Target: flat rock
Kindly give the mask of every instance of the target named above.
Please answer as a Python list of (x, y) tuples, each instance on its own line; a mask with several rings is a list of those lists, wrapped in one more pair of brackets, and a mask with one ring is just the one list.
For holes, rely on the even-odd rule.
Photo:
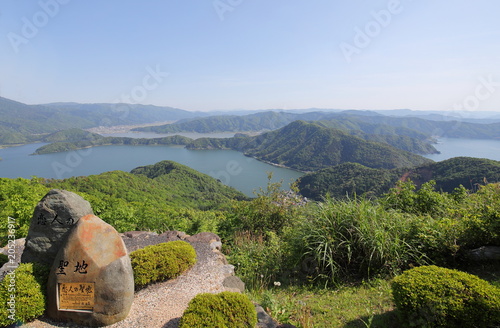
[(110, 225), (93, 215), (87, 215), (79, 220), (71, 231), (58, 253), (52, 266), (48, 281), (47, 294), (47, 315), (56, 321), (71, 322), (88, 326), (103, 326), (112, 324), (126, 318), (130, 310), (134, 296), (133, 272), (125, 244), (116, 230)]
[(37, 262), (51, 266), (57, 253), (62, 245), (74, 224), (76, 224), (81, 217), (93, 213), (90, 203), (77, 194), (65, 190), (53, 189), (48, 192), (36, 206), (31, 221), (30, 226), (26, 240), (25, 248), (21, 258), (21, 262)]

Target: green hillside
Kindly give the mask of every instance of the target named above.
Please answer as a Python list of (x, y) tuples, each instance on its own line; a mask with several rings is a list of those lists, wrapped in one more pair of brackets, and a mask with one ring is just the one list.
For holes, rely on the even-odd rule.
[(173, 199), (177, 198), (191, 201), (195, 204), (200, 204), (204, 207), (208, 204), (222, 204), (231, 199), (246, 199), (247, 197), (233, 188), (225, 185), (208, 175), (199, 172), (184, 165), (171, 161), (163, 161), (152, 165), (144, 166), (133, 169), (131, 173), (137, 176), (144, 176), (166, 186)]
[(500, 162), (492, 160), (466, 157), (458, 157), (439, 162), (425, 164), (411, 169), (401, 168), (389, 170), (385, 169), (374, 169), (359, 164), (347, 163), (331, 167), (308, 174), (299, 179), (298, 184), (301, 194), (309, 198), (320, 200), (328, 194), (334, 197), (344, 197), (348, 195), (354, 195), (379, 196), (395, 186), (396, 182), (401, 179), (410, 179), (419, 186), (432, 180), (436, 182), (436, 189), (446, 192), (452, 192), (461, 185), (470, 190), (477, 190), (479, 185), (500, 182)]
[(409, 171), (409, 176), (418, 186), (430, 180), (436, 180), (436, 189), (451, 193), (457, 186), (462, 185), (469, 190), (477, 190), (478, 185), (500, 182), (500, 161), (486, 159), (466, 157), (456, 157), (450, 159), (417, 167), (416, 169)]
[(352, 197), (356, 195), (364, 195), (368, 197), (381, 195), (393, 187), (400, 176), (398, 170), (376, 169), (367, 167), (363, 165), (355, 163), (344, 163), (339, 165), (330, 167), (311, 173), (305, 175), (298, 180), (298, 187), (302, 195), (308, 198), (316, 200), (320, 200), (327, 195), (337, 198)]
[(201, 209), (216, 208), (232, 199), (247, 199), (243, 194), (232, 188), (224, 185), (215, 179), (176, 162), (168, 161), (163, 161), (152, 165), (136, 168), (129, 173), (121, 171), (114, 171), (86, 177), (74, 177), (62, 180), (52, 180), (46, 185), (52, 188), (57, 188), (88, 193), (100, 197), (112, 197), (122, 199), (128, 202), (147, 202), (154, 206), (167, 205), (181, 207)]
[(225, 139), (197, 139), (186, 147), (193, 149), (217, 149), (226, 148), (242, 151), (246, 154), (261, 160), (303, 171), (313, 171), (347, 162), (356, 162), (372, 168), (388, 168), (416, 166), (431, 161), (423, 157), (398, 149), (386, 144), (364, 140), (343, 131), (327, 128), (315, 123), (309, 123), (302, 121), (295, 121), (283, 128), (253, 137), (241, 137)]

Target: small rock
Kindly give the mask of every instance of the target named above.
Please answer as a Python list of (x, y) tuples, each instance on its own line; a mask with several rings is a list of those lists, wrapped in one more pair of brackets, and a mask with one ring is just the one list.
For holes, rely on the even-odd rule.
[(167, 231), (159, 235), (161, 237), (166, 239), (170, 241), (175, 240), (183, 240), (190, 236), (185, 233), (180, 231)]
[(276, 328), (277, 324), (276, 323), (265, 311), (259, 304), (255, 304), (255, 308), (257, 313), (258, 322), (257, 324), (257, 328)]
[(234, 276), (235, 270), (234, 272), (234, 267), (235, 266), (227, 264), (229, 265), (223, 265), (221, 269), (224, 276), (225, 277)]
[(207, 232), (203, 232), (186, 238), (186, 241), (190, 242), (201, 242), (205, 243), (220, 242), (221, 238), (217, 235), (213, 233)]
[(245, 291), (245, 284), (239, 277), (235, 276), (228, 276), (230, 277), (226, 277), (223, 282), (223, 286), (232, 290), (236, 290), (242, 293)]
[(143, 236), (145, 237), (150, 236), (154, 236), (158, 235), (158, 234), (154, 232), (144, 231), (128, 231), (130, 232), (125, 232), (123, 235), (129, 238), (134, 238), (139, 236)]
[(219, 252), (222, 248), (222, 242), (218, 241), (215, 241), (210, 244), (211, 249), (215, 251), (215, 250), (219, 250)]

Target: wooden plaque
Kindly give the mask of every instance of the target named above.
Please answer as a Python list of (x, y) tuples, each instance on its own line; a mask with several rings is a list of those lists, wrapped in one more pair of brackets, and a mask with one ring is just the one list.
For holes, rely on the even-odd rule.
[(59, 310), (93, 310), (94, 304), (94, 283), (59, 283)]

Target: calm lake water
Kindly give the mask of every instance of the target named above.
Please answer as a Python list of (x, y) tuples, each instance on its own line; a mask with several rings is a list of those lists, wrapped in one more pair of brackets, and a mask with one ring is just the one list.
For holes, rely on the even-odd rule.
[[(267, 172), (273, 172), (273, 181), (284, 180), (284, 186), (288, 188), (289, 183), (300, 177), (302, 173), (292, 170), (276, 167), (245, 156), (239, 152), (228, 150), (188, 150), (181, 146), (105, 146), (69, 152), (30, 156), (35, 150), (44, 144), (31, 144), (18, 147), (0, 149), (0, 177), (15, 178), (19, 177), (28, 178), (35, 176), (47, 178), (67, 178), (73, 176), (86, 176), (114, 170), (129, 171), (136, 167), (153, 164), (163, 160), (172, 160), (188, 166), (201, 172), (212, 176), (250, 196), (260, 188), (265, 188), (267, 184)], [(500, 161), (500, 140), (441, 139), (436, 148), (442, 153), (425, 156), (433, 160), (439, 161), (458, 156), (465, 156), (494, 159)], [(145, 137), (140, 134), (135, 136)], [(128, 134), (123, 136), (132, 136)]]
[(67, 178), (73, 176), (83, 176), (92, 175), (114, 170), (129, 171), (139, 166), (149, 165), (164, 160), (171, 160), (188, 166), (198, 171), (212, 176), (252, 197), (253, 192), (267, 186), (267, 172), (273, 172), (273, 181), (283, 180), (283, 186), (288, 189), (289, 184), (304, 174), (297, 171), (276, 167), (245, 156), (240, 152), (229, 150), (188, 150), (181, 146), (104, 146), (75, 151), (41, 155), (30, 156), (35, 150), (45, 144), (31, 144), (22, 146), (0, 149), (0, 177), (15, 178), (19, 177), (28, 178), (35, 176), (47, 178)]
[(440, 139), (438, 144), (434, 145), (437, 150), (442, 153), (438, 154), (426, 155), (426, 157), (435, 161), (440, 161), (451, 158), (462, 156), (482, 158), (486, 158), (500, 161), (500, 140), (467, 139), (447, 138)]

